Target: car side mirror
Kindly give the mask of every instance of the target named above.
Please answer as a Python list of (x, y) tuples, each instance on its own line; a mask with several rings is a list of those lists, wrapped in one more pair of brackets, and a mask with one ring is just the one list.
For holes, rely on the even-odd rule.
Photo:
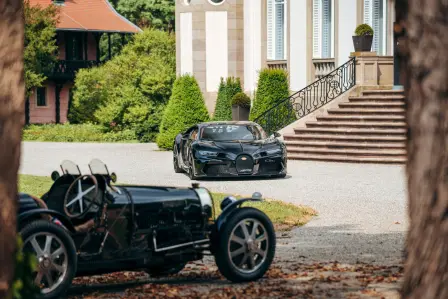
[(116, 183), (117, 179), (117, 177), (116, 173), (112, 172), (110, 176), (112, 182), (115, 183)]
[(274, 132), (273, 136), (277, 138), (281, 137), (281, 134), (277, 132)]
[(59, 178), (60, 178), (60, 175), (58, 171), (53, 171), (51, 174), (51, 178), (54, 182), (55, 181)]

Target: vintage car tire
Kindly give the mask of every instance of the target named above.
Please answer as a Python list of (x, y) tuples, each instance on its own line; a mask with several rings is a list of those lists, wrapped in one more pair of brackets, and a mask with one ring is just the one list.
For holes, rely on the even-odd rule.
[[(246, 208), (240, 208), (230, 214), (228, 220), (218, 232), (218, 243), (216, 248), (215, 257), (216, 263), (222, 275), (232, 282), (244, 282), (257, 280), (265, 274), (274, 259), (276, 243), (275, 231), (272, 223), (270, 220), (264, 213), (257, 209), (245, 207)], [(235, 231), (242, 221), (253, 221), (251, 220), (257, 221), (259, 226), (261, 223), (267, 241), (263, 241), (263, 245), (260, 244), (260, 248), (265, 247), (265, 256), (261, 259), (260, 263), (256, 265), (255, 270), (248, 271), (237, 267), (231, 257), (231, 248), (230, 243)], [(246, 242), (245, 249), (249, 246)], [(243, 259), (244, 259), (246, 255), (245, 253)]]
[(175, 173), (181, 173), (183, 172), (182, 168), (179, 167), (178, 155), (177, 151), (176, 146), (174, 146), (173, 151), (173, 165)]
[(68, 290), (77, 271), (77, 257), (75, 244), (68, 232), (61, 226), (51, 222), (43, 220), (37, 220), (26, 225), (20, 232), (20, 234), (24, 242), (25, 246), (28, 239), (37, 234), (47, 233), (57, 238), (65, 248), (67, 263), (65, 276), (56, 288), (47, 294), (41, 293), (37, 298), (47, 299), (60, 298)]
[(167, 265), (156, 267), (155, 267), (148, 268), (144, 271), (151, 276), (149, 277), (160, 277), (177, 274), (178, 273), (184, 269), (186, 265), (186, 263), (178, 263), (180, 264), (171, 265)]

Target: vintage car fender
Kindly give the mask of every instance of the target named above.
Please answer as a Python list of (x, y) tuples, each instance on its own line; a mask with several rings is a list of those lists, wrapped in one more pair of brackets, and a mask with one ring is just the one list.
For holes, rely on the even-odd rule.
[(227, 220), (230, 215), (238, 208), (244, 203), (250, 201), (262, 201), (262, 199), (256, 198), (244, 198), (246, 199), (242, 199), (234, 201), (229, 204), (224, 208), (219, 216), (216, 221), (216, 231), (217, 229), (218, 233), (222, 226)]
[(47, 215), (52, 216), (56, 218), (62, 223), (64, 227), (72, 233), (76, 233), (76, 231), (73, 225), (69, 219), (64, 215), (54, 210), (42, 209), (33, 209), (20, 214), (18, 217), (18, 222), (19, 228), (21, 228), (23, 224), (37, 216)]

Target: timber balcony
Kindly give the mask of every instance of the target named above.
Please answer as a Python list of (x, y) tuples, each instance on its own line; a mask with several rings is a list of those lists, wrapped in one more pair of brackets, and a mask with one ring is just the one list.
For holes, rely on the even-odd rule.
[(81, 69), (94, 67), (99, 66), (102, 62), (95, 60), (58, 60), (55, 64), (53, 70), (46, 73), (46, 75), (49, 79), (56, 80), (73, 80), (77, 72)]

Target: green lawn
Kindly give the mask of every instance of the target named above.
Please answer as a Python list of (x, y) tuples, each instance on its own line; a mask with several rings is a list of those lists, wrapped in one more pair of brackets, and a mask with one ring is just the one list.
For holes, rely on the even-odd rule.
[[(314, 210), (308, 207), (295, 205), (276, 200), (268, 199), (262, 202), (253, 202), (245, 203), (245, 206), (255, 207), (261, 210), (267, 214), (273, 222), (278, 230), (287, 230), (297, 226), (305, 225), (316, 213)], [(20, 192), (28, 193), (33, 195), (40, 196), (49, 190), (52, 184), (52, 180), (48, 177), (25, 175), (20, 175), (19, 182), (19, 188)], [(213, 193), (213, 198), (217, 215), (221, 212), (220, 207), (220, 203), (227, 194)]]

